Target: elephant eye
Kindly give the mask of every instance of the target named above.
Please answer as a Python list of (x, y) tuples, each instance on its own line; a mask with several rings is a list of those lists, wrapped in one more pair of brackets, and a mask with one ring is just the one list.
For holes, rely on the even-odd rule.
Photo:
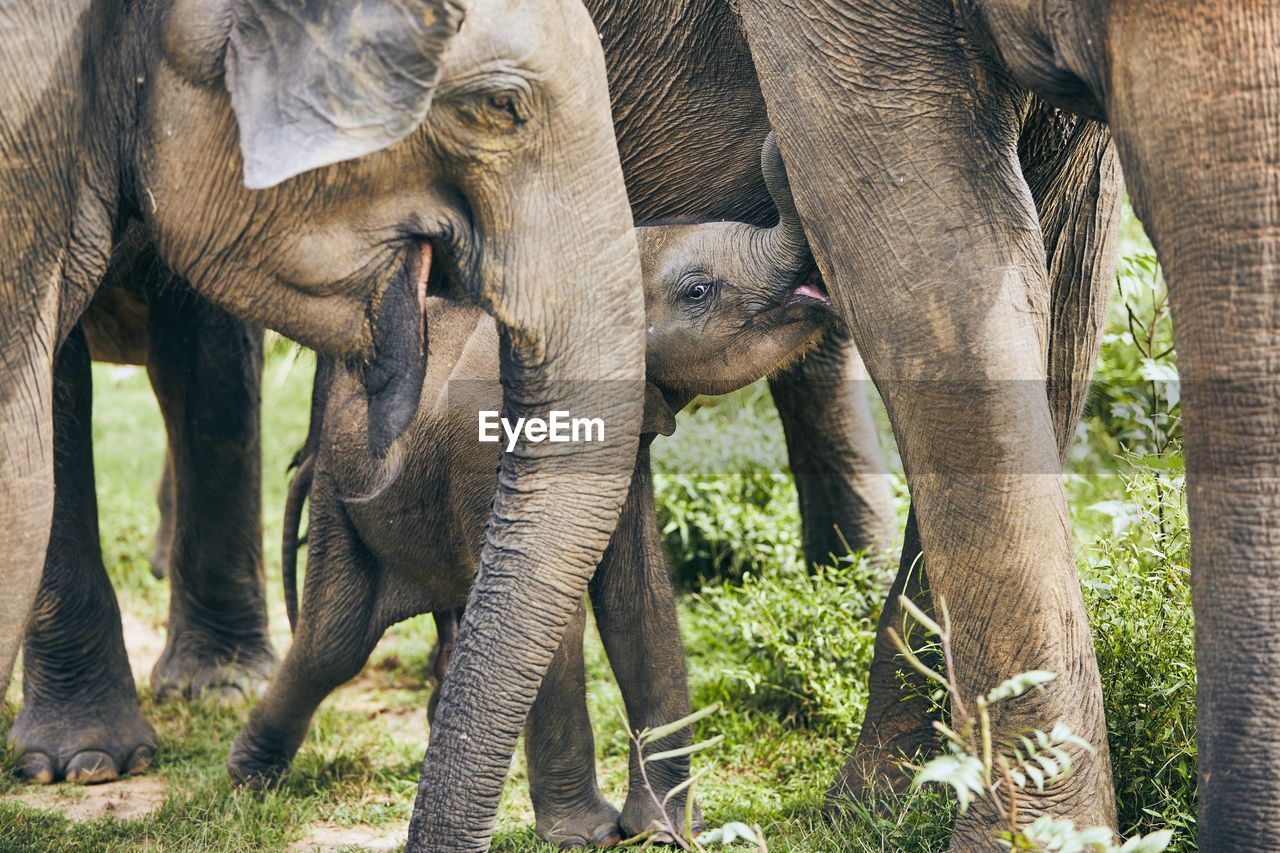
[(693, 301), (697, 301), (703, 299), (709, 291), (710, 287), (707, 283), (699, 282), (691, 286), (686, 293), (686, 299)]
[(502, 114), (502, 118), (513, 123), (520, 123), (521, 121), (514, 97), (509, 94), (490, 94), (486, 99), (486, 107), (491, 111)]

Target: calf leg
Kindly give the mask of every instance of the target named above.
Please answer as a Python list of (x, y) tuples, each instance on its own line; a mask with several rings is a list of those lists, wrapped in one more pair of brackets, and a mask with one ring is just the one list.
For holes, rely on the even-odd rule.
[(31, 781), (47, 783), (63, 778), (75, 782), (104, 782), (146, 768), (155, 749), (155, 732), (141, 714), (123, 639), (120, 612), (100, 551), (91, 430), (92, 392), (88, 349), (78, 329), (63, 346), (56, 364), (54, 402), (54, 455), (55, 491), (53, 528), (34, 611), (26, 632), (23, 673), (23, 703), (10, 734), (18, 759), (18, 774)]
[(447, 673), (450, 659), (456, 646), (458, 632), (462, 613), (460, 608), (433, 612), (433, 617), (437, 631), (437, 641), (430, 658), (430, 677), (433, 689), (428, 704), (428, 722), (433, 721), (439, 700), (439, 689)]
[[(689, 701), (684, 653), (680, 638), (674, 598), (656, 520), (648, 448), (640, 452), (632, 484), (616, 530), (589, 588), (601, 637), (620, 688), (632, 729), (654, 728), (689, 715)], [(623, 831), (630, 835), (662, 823), (662, 817), (639, 772), (638, 756), (632, 751), (629, 790), (620, 820)], [(688, 777), (690, 762), (687, 755), (646, 765), (648, 780), (659, 800)], [(650, 753), (689, 745), (692, 733), (686, 728), (651, 745)], [(683, 821), (685, 798), (683, 792), (672, 798), (667, 807), (670, 818), (679, 826)]]
[(562, 847), (611, 846), (621, 839), (618, 821), (619, 813), (600, 793), (596, 781), (594, 741), (587, 707), (583, 655), (584, 609), (580, 608), (571, 621), (539, 690), (525, 728), (525, 745), (531, 796), (535, 811), (538, 836)]
[(379, 576), (319, 471), (312, 491), (306, 584), (293, 643), (245, 728), (235, 738), (228, 760), (228, 772), (234, 782), (255, 785), (270, 783), (285, 771), (302, 742), (316, 708), (335, 688), (359, 674), (386, 626), (375, 617)]
[(174, 496), (172, 542), (169, 552), (171, 589), (167, 644), (151, 675), (156, 695), (179, 694), (190, 697), (207, 692), (222, 700), (235, 701), (259, 693), (276, 660), (268, 637), (262, 553), (259, 421), (262, 332), (233, 318), (186, 290), (161, 287), (151, 296), (149, 370), (164, 415), (168, 434)]

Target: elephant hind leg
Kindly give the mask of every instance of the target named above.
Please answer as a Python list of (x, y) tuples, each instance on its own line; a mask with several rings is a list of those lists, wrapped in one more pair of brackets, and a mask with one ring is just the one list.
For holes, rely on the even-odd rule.
[(259, 421), (262, 332), (229, 316), (181, 286), (155, 286), (149, 300), (150, 344), (148, 368), (165, 419), (169, 442), (167, 468), (172, 492), (171, 523), (163, 523), (157, 540), (169, 539), (167, 568), (171, 586), (167, 644), (151, 675), (156, 695), (208, 696), (222, 702), (238, 702), (260, 693), (277, 660), (268, 635), (262, 550)]
[[(899, 597), (905, 595), (928, 612), (931, 605), (921, 552), (914, 510), (908, 519), (899, 571), (891, 587), (879, 618), (868, 679), (868, 700), (864, 720), (853, 752), (827, 793), (827, 807), (837, 814), (844, 799), (873, 800), (877, 792), (902, 792), (911, 781), (910, 772), (903, 767), (903, 761), (932, 755), (940, 745), (938, 734), (933, 725), (933, 707), (927, 686), (914, 670), (901, 666), (901, 656), (887, 633), (890, 628), (910, 642), (921, 633), (918, 629), (908, 633), (903, 622), (907, 618), (899, 604)], [(904, 681), (918, 689), (903, 690)]]
[(120, 612), (100, 552), (91, 427), (92, 394), (88, 350), (78, 329), (65, 343), (58, 358), (55, 376), (55, 496), (53, 529), (32, 619), (24, 640), (23, 703), (10, 734), (18, 759), (18, 774), (33, 782), (48, 783), (61, 779), (86, 783), (104, 782), (146, 768), (157, 746), (154, 731), (141, 713), (123, 639)]

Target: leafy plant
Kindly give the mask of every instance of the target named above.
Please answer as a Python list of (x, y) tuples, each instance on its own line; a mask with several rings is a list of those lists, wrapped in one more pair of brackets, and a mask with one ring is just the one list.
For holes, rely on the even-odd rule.
[[(719, 710), (719, 704), (713, 704), (673, 722), (654, 728), (634, 731), (631, 737), (638, 759), (638, 766), (643, 786), (657, 808), (663, 822), (660, 827), (651, 828), (621, 842), (619, 846), (639, 845), (642, 850), (661, 843), (673, 844), (685, 851), (702, 851), (711, 846), (729, 846), (737, 842), (751, 843), (759, 853), (768, 853), (762, 830), (758, 826), (749, 826), (740, 822), (730, 822), (707, 831), (695, 837), (693, 821), (696, 784), (715, 768), (707, 766), (659, 797), (649, 780), (648, 765), (653, 762), (689, 755), (712, 748), (723, 741), (723, 734), (685, 746), (645, 755), (645, 747), (693, 725)], [(666, 810), (670, 800), (685, 792), (685, 806), (682, 825), (677, 826)]]
[(989, 800), (1007, 825), (997, 836), (1007, 847), (1024, 850), (1079, 851), (1160, 853), (1168, 846), (1173, 834), (1168, 829), (1131, 839), (1120, 848), (1113, 844), (1109, 828), (1077, 828), (1070, 820), (1041, 817), (1027, 827), (1018, 826), (1018, 797), (1032, 786), (1041, 793), (1066, 781), (1072, 772), (1071, 746), (1092, 754), (1094, 747), (1058, 720), (1048, 733), (1037, 729), (1024, 733), (1010, 750), (1000, 751), (992, 736), (990, 707), (1042, 688), (1057, 677), (1055, 673), (1035, 670), (1014, 675), (974, 700), (975, 713), (970, 715), (954, 676), (950, 616), (943, 596), (935, 599), (942, 623), (933, 620), (905, 596), (899, 596), (899, 604), (921, 627), (937, 636), (945, 665), (943, 674), (927, 666), (893, 628), (887, 633), (904, 661), (926, 679), (939, 685), (949, 700), (953, 718), (964, 721), (955, 728), (937, 720), (933, 725), (943, 737), (948, 751), (917, 768), (913, 787), (936, 782), (953, 788), (962, 814), (977, 799)]
[(721, 674), (735, 703), (768, 710), (782, 719), (820, 733), (852, 740), (856, 735), (866, 707), (866, 676), (873, 650), (875, 623), (883, 597), (884, 575), (879, 567), (858, 555), (808, 572), (797, 562), (760, 576), (749, 572), (738, 583), (707, 587), (696, 598), (699, 622), (707, 626), (698, 633), (706, 638), (718, 635), (727, 647)]
[(1196, 745), (1194, 625), (1190, 585), (1190, 539), (1185, 505), (1183, 459), (1177, 446), (1165, 454), (1161, 467), (1152, 467), (1133, 457), (1124, 478), (1123, 509), (1107, 508), (1113, 523), (1111, 531), (1096, 538), (1080, 571), (1102, 680), (1120, 829), (1127, 833), (1147, 831), (1158, 825), (1175, 829), (1179, 849), (1195, 849), (1196, 807)]

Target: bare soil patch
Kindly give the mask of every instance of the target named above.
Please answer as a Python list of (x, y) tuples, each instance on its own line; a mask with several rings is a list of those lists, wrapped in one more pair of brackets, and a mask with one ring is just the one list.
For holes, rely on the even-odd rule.
[(15, 801), (32, 808), (49, 811), (61, 811), (68, 819), (78, 822), (92, 821), (110, 817), (123, 820), (140, 818), (158, 809), (164, 802), (168, 788), (164, 779), (156, 776), (141, 775), (129, 777), (105, 784), (84, 786), (69, 783), (47, 786), (27, 786), (17, 791), (4, 795), (4, 799)]
[(311, 826), (304, 838), (291, 844), (287, 849), (296, 853), (321, 853), (352, 849), (377, 851), (396, 850), (407, 840), (408, 822), (385, 827), (357, 826), (343, 826), (326, 821)]

